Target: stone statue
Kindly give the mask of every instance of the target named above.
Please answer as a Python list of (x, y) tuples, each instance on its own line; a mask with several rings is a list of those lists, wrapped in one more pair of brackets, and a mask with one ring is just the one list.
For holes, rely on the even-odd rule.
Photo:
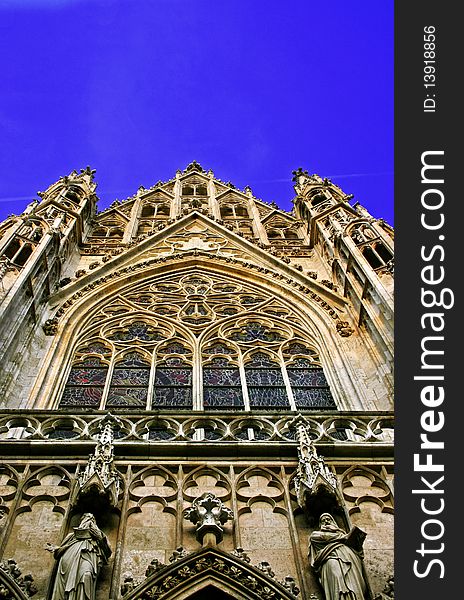
[(93, 513), (84, 513), (78, 527), (74, 527), (74, 531), (66, 536), (60, 546), (54, 546), (47, 544), (46, 549), (53, 553), (54, 557), (58, 561), (53, 591), (51, 600), (95, 600), (96, 581), (101, 565), (106, 563), (111, 553), (107, 538), (97, 525)]
[(314, 531), (310, 536), (310, 562), (318, 575), (325, 594), (326, 600), (368, 600), (369, 596), (364, 569), (363, 561), (362, 544), (365, 538), (365, 533), (355, 526), (348, 534), (337, 525), (334, 518), (328, 513), (322, 513), (319, 522), (319, 529)]

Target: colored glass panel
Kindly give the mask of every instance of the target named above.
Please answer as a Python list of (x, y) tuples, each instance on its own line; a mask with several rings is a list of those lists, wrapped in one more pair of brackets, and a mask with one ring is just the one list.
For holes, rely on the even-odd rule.
[(147, 398), (147, 387), (111, 387), (109, 391), (106, 403), (106, 407), (130, 406), (144, 407), (146, 406)]
[(98, 408), (100, 404), (103, 393), (103, 388), (106, 380), (107, 370), (107, 366), (95, 357), (90, 357), (72, 367), (60, 403), (60, 407), (91, 407)]

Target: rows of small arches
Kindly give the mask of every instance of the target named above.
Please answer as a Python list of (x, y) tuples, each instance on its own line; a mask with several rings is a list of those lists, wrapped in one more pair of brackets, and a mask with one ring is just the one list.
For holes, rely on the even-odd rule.
[[(296, 429), (292, 417), (277, 418), (262, 415), (258, 416), (236, 417), (224, 415), (213, 418), (199, 415), (176, 418), (165, 416), (131, 417), (118, 413), (118, 423), (114, 429), (114, 443), (129, 442), (133, 440), (151, 442), (213, 441), (230, 442), (296, 442), (297, 436)], [(101, 416), (84, 415), (60, 416), (45, 415), (40, 420), (35, 416), (6, 416), (0, 419), (0, 438), (10, 440), (27, 438), (31, 440), (78, 441), (96, 440), (100, 432)], [(317, 418), (306, 417), (306, 424), (309, 438), (314, 442), (363, 442), (377, 443), (392, 442), (394, 425), (392, 418), (387, 416), (367, 417), (326, 417), (322, 415)]]

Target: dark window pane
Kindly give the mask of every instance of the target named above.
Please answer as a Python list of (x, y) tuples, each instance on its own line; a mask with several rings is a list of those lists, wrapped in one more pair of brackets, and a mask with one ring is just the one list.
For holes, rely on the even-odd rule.
[(160, 425), (161, 426), (150, 426), (148, 432), (148, 439), (153, 440), (168, 440), (173, 438), (175, 435), (164, 426)]
[(203, 383), (207, 386), (232, 386), (241, 384), (239, 370), (236, 368), (205, 368), (203, 371)]
[(96, 357), (90, 357), (72, 367), (68, 379), (62, 398), (60, 402), (60, 407), (91, 407), (98, 408), (100, 404), (107, 373), (107, 366)]
[(273, 387), (250, 387), (248, 389), (251, 407), (268, 408), (276, 408), (283, 407), (288, 408), (289, 404), (285, 388)]
[(136, 339), (144, 341), (158, 341), (164, 339), (164, 336), (162, 335), (152, 327), (143, 322), (134, 322), (124, 329), (115, 332), (109, 339), (120, 341), (128, 341)]
[(182, 386), (189, 386), (192, 382), (192, 371), (190, 367), (186, 368), (180, 367), (160, 367), (156, 369), (155, 386), (167, 386), (171, 385)]
[(204, 404), (205, 408), (217, 409), (238, 408), (243, 408), (243, 399), (241, 387), (206, 387), (204, 390)]
[(288, 368), (287, 370), (290, 382), (292, 386), (327, 386), (327, 382), (322, 370), (323, 369), (296, 369)]
[(246, 374), (246, 380), (248, 385), (273, 386), (284, 386), (284, 382), (281, 370), (279, 369), (250, 369), (248, 368), (245, 370)]
[(126, 406), (136, 406), (145, 407), (147, 399), (147, 388), (143, 387), (142, 388), (132, 387), (112, 387), (109, 392), (106, 404), (107, 407)]
[(131, 369), (115, 368), (113, 374), (111, 383), (111, 387), (119, 385), (120, 386), (128, 386), (132, 385), (137, 386), (148, 386), (150, 373), (150, 369), (139, 369), (133, 368)]
[(152, 408), (155, 409), (163, 407), (166, 408), (192, 408), (192, 392), (190, 387), (177, 387), (163, 388), (159, 388), (155, 388), (154, 400)]
[(90, 386), (100, 385), (103, 386), (105, 382), (107, 370), (107, 367), (103, 368), (85, 367), (72, 367), (68, 380), (67, 385)]
[(328, 388), (292, 388), (293, 393), (296, 405), (299, 408), (312, 408), (333, 409), (337, 407)]
[(63, 394), (60, 404), (60, 407), (91, 407), (98, 408), (100, 404), (103, 392), (103, 387), (66, 387)]
[(56, 427), (46, 435), (50, 439), (64, 440), (76, 438), (80, 434), (71, 428), (65, 427)]
[(260, 322), (252, 322), (245, 325), (240, 331), (232, 335), (231, 339), (244, 342), (248, 342), (257, 340), (269, 342), (283, 341), (284, 338), (277, 332), (271, 330)]

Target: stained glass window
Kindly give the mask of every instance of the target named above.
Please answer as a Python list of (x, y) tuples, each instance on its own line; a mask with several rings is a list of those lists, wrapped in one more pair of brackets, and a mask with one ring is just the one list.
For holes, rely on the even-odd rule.
[(145, 407), (147, 402), (148, 389), (150, 373), (150, 364), (137, 353), (133, 352), (126, 355), (123, 360), (117, 363), (114, 369), (106, 404), (107, 407), (114, 407), (125, 406), (132, 407), (134, 406)]
[(248, 323), (238, 332), (231, 335), (231, 339), (244, 342), (262, 341), (267, 342), (274, 342), (283, 341), (284, 339), (281, 334), (275, 331), (272, 331), (262, 323), (256, 321)]
[(204, 350), (205, 355), (206, 354), (232, 354), (236, 352), (230, 348), (223, 343), (218, 341)]
[(99, 354), (103, 356), (107, 356), (111, 354), (111, 350), (102, 343), (98, 341), (91, 341), (85, 346), (78, 349), (78, 353), (92, 353)]
[(263, 352), (258, 352), (253, 355), (252, 360), (245, 365), (245, 371), (250, 403), (250, 408), (289, 408), (289, 403), (280, 365)]
[(153, 409), (164, 408), (192, 408), (192, 367), (185, 361), (178, 357), (171, 357), (164, 360), (162, 364), (157, 365), (155, 373), (155, 381), (154, 398), (152, 406)]
[(99, 408), (102, 397), (107, 374), (108, 366), (99, 359), (95, 357), (90, 357), (74, 365), (70, 372), (60, 404), (60, 407), (91, 407), (97, 409)]
[(297, 358), (287, 366), (287, 371), (295, 401), (297, 408), (302, 408), (331, 409), (336, 408), (335, 403), (330, 392), (325, 376), (321, 367), (317, 365), (305, 358)]
[(243, 408), (243, 399), (240, 374), (239, 369), (227, 359), (222, 357), (215, 357), (203, 369), (204, 408), (219, 409)]
[(172, 341), (167, 344), (168, 345), (164, 345), (157, 351), (161, 354), (167, 354), (165, 355), (174, 354), (187, 354), (191, 352), (191, 351), (178, 341)]
[(162, 334), (153, 327), (142, 321), (135, 321), (123, 329), (116, 331), (108, 338), (115, 341), (130, 341), (134, 340), (149, 341), (159, 341), (165, 338)]

